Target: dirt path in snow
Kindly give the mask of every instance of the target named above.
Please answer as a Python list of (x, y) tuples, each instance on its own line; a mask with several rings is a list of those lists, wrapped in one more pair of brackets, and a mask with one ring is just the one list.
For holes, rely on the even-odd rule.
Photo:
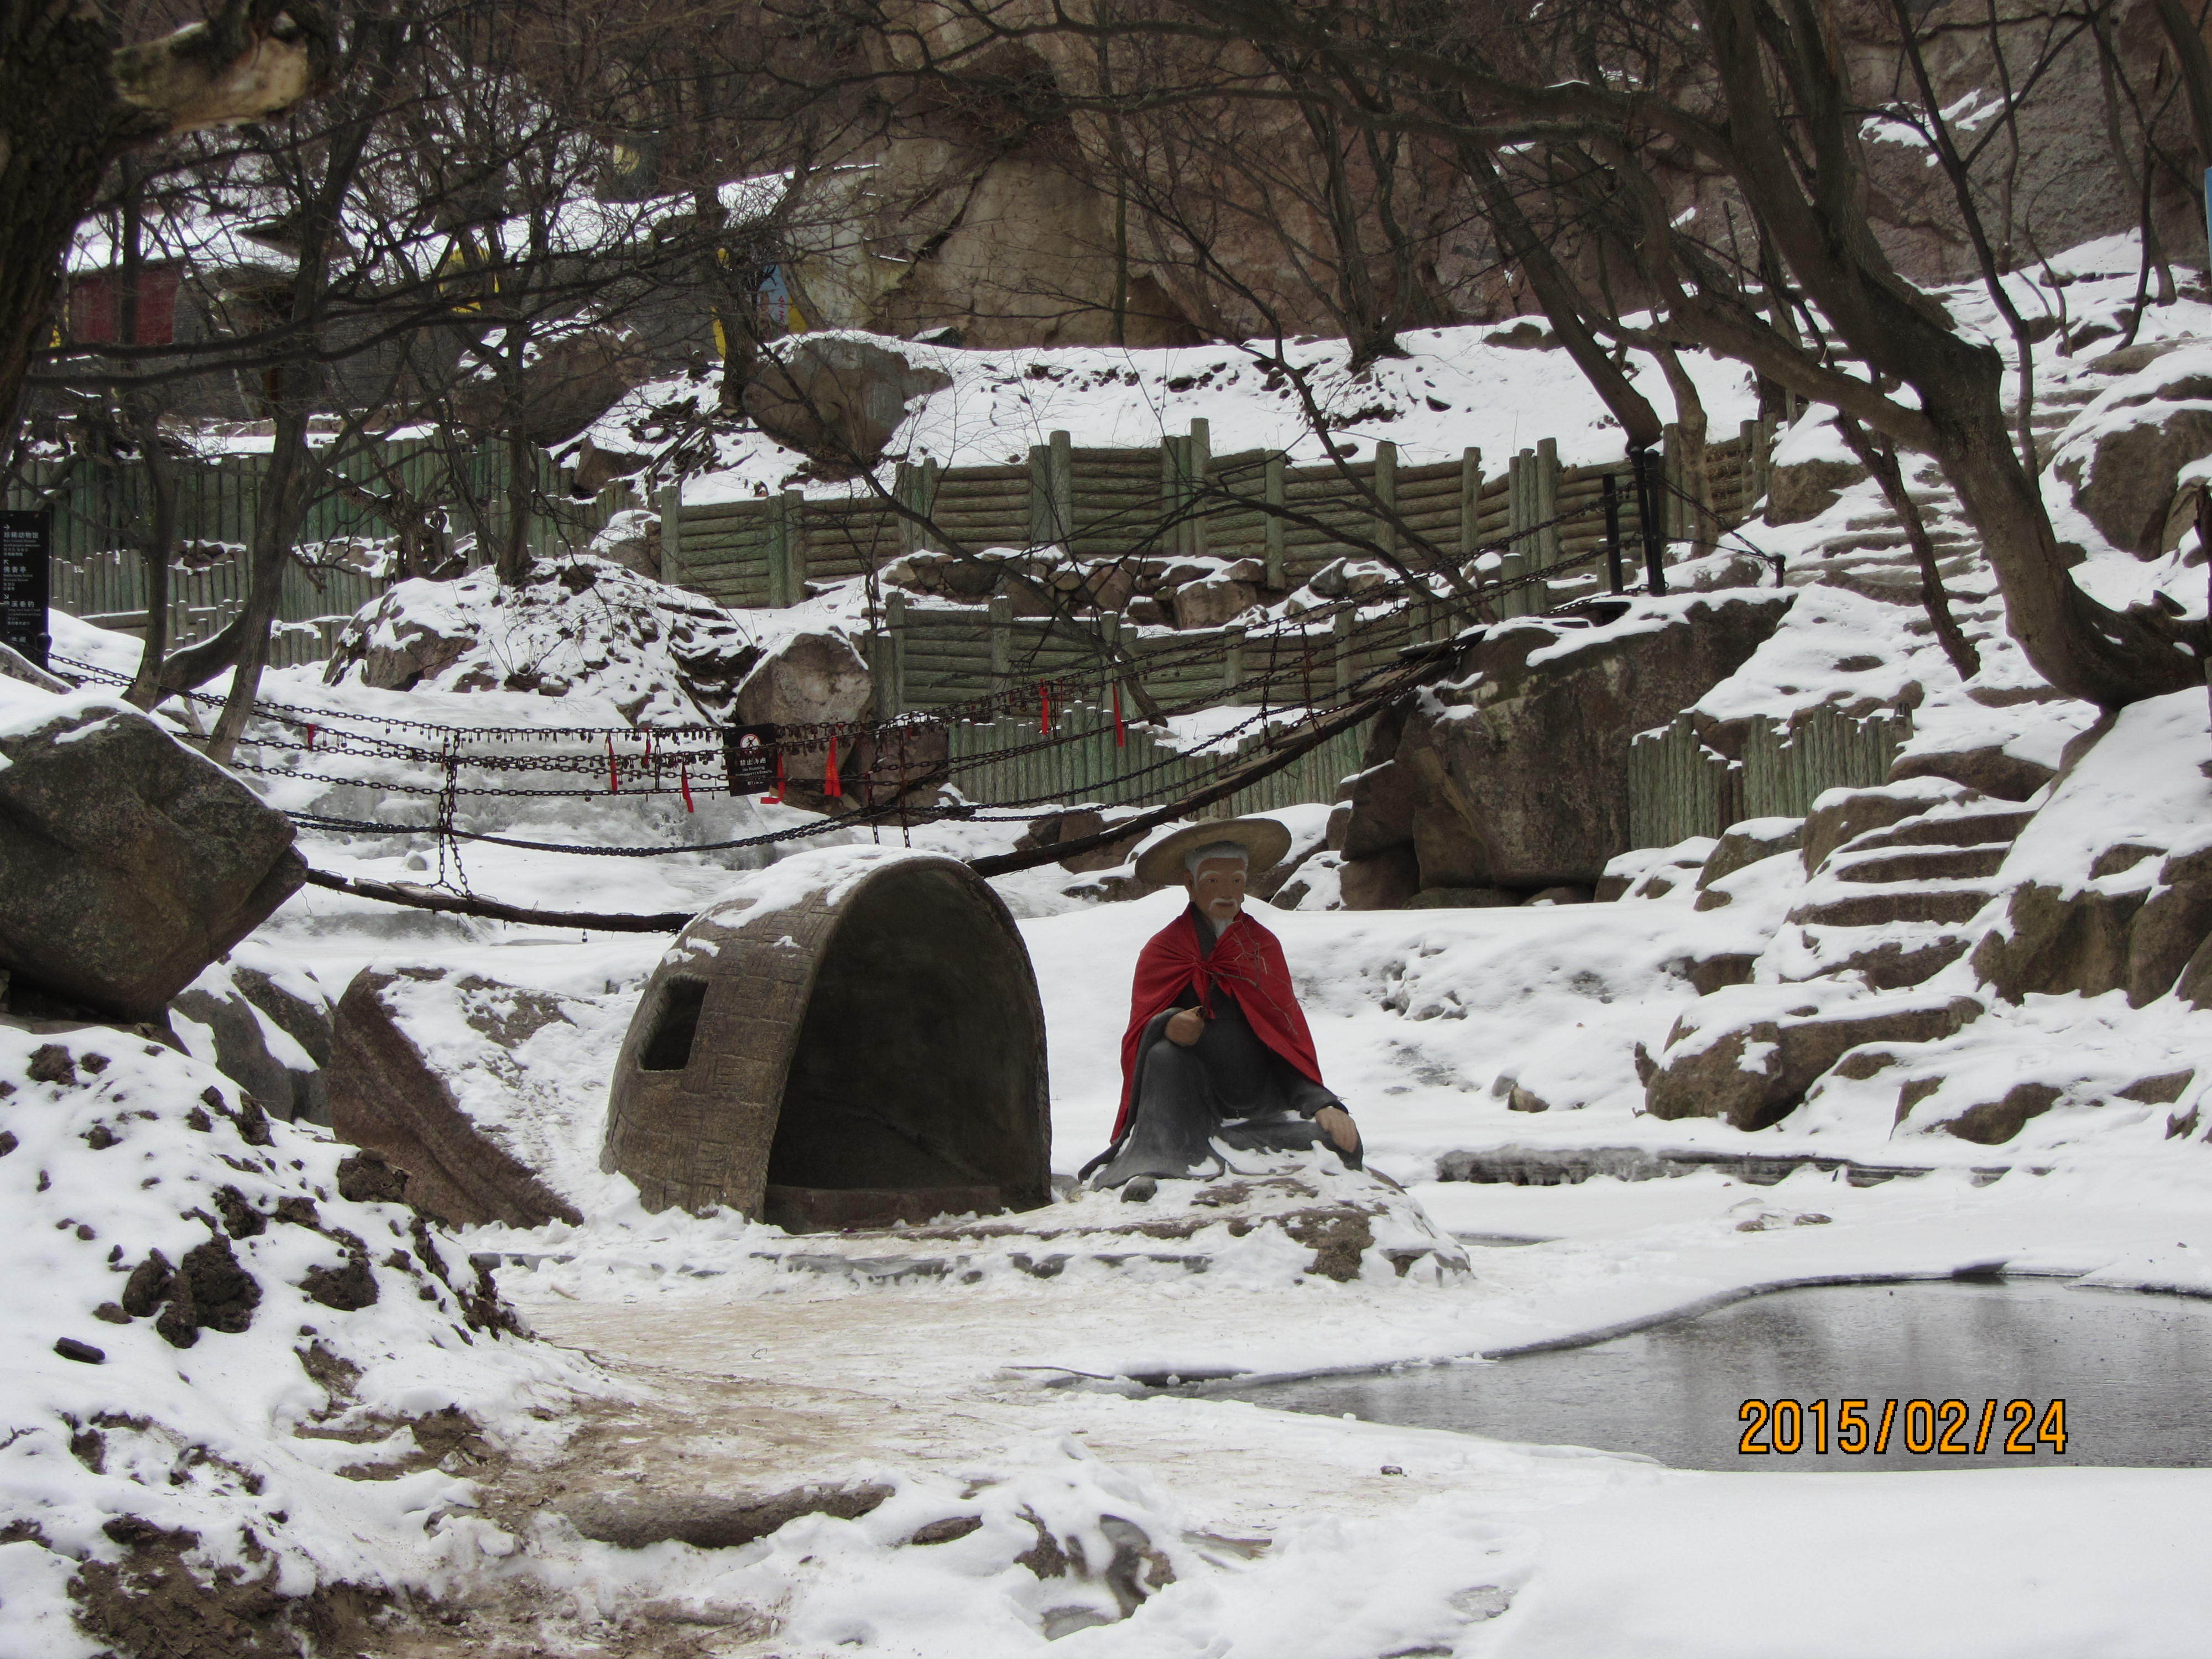
[[(1018, 1375), (975, 1375), (1006, 1311), (890, 1295), (817, 1300), (766, 1297), (720, 1304), (539, 1303), (530, 1312), (543, 1338), (589, 1352), (636, 1395), (630, 1402), (585, 1405), (562, 1450), (541, 1462), (497, 1457), (478, 1470), (484, 1518), (527, 1540), (539, 1516), (599, 1493), (641, 1504), (783, 1492), (809, 1484), (854, 1482), (897, 1471), (989, 1478), (1066, 1437), (1152, 1490), (1171, 1493), (1187, 1533), (1254, 1556), (1284, 1522), (1317, 1512), (1375, 1516), (1468, 1483), (1462, 1460), (1442, 1453), (1456, 1437), (1279, 1415), (1211, 1401), (1138, 1399), (1048, 1386)], [(599, 1607), (587, 1585), (551, 1588), (544, 1575), (514, 1573), (376, 1635), (359, 1650), (377, 1659), (520, 1659), (586, 1653), (620, 1659), (694, 1659), (781, 1655), (772, 1621), (702, 1626), (693, 1610), (648, 1598)], [(919, 1377), (898, 1362), (926, 1346), (945, 1359)]]

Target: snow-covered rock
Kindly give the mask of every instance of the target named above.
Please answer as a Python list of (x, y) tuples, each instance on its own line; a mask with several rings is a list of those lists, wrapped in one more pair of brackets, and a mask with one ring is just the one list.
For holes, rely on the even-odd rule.
[(1562, 884), (1593, 885), (1629, 841), (1630, 750), (1636, 734), (1667, 722), (1743, 665), (1775, 630), (1794, 599), (1784, 592), (1739, 590), (1721, 597), (1694, 595), (1637, 601), (1620, 619), (1591, 629), (1533, 620), (1498, 625), (1462, 652), (1452, 678), (1378, 722), (1366, 757), (1374, 766), (1352, 787), (1352, 811), (1346, 832), (1347, 898), (1358, 864), (1399, 847), (1413, 849), (1419, 889), (1497, 889), (1520, 894)]
[(1866, 469), (1843, 440), (1826, 410), (1816, 409), (1805, 415), (1778, 440), (1770, 459), (1770, 493), (1765, 517), (1771, 525), (1795, 524), (1818, 517), (1836, 503), (1843, 491), (1870, 477)]
[(333, 1000), (311, 973), (252, 940), (241, 942), (223, 962), (212, 965), (170, 1004), (169, 1021), (191, 1054), (218, 1069), (280, 1118), (329, 1123), (325, 1068), (331, 1063)]
[(332, 1590), (351, 1584), (375, 1595), (428, 1587), (439, 1555), (434, 1536), (474, 1507), (468, 1473), (532, 1426), (526, 1414), (607, 1387), (584, 1363), (514, 1336), (489, 1280), (408, 1208), (349, 1195), (348, 1148), (268, 1117), (210, 1066), (124, 1029), (0, 1021), (0, 1280), (9, 1286), (0, 1368), (0, 1648), (70, 1659), (106, 1650), (180, 1651), (221, 1632), (225, 1651), (279, 1651), (329, 1616)]
[(2180, 531), (2169, 537), (2168, 518), (2182, 468), (2212, 453), (2212, 343), (2163, 350), (2153, 362), (2099, 397), (2070, 426), (2051, 471), (2073, 489), (2081, 508), (2111, 545), (2148, 559), (2171, 549)]
[(827, 477), (848, 477), (875, 467), (915, 398), (950, 388), (953, 379), (942, 370), (877, 341), (853, 334), (806, 334), (787, 342), (763, 357), (756, 377), (744, 389), (744, 408), (764, 434), (811, 457)]
[(325, 672), (326, 684), (405, 690), (520, 692), (605, 699), (635, 727), (678, 726), (729, 720), (738, 686), (761, 657), (760, 629), (685, 590), (653, 580), (609, 559), (581, 554), (535, 562), (523, 583), (503, 588), (489, 566), (449, 583), (416, 580), (398, 583), (346, 626)]
[(606, 1077), (633, 1008), (629, 996), (586, 997), (501, 982), (432, 963), (399, 961), (374, 964), (358, 973), (337, 1004), (331, 1081), (331, 1122), (340, 1139), (378, 1152), (407, 1175), (407, 1200), (454, 1225), (498, 1222), (527, 1229), (554, 1220), (579, 1223), (586, 1206), (602, 1207), (607, 1182), (583, 1147), (596, 1147), (605, 1097), (585, 1080)]
[(0, 965), (15, 980), (18, 995), (36, 991), (69, 1004), (137, 1019), (159, 1019), (170, 998), (289, 897), (305, 878), (291, 824), (223, 769), (179, 743), (155, 720), (113, 696), (97, 691), (58, 695), (13, 678), (0, 678)]

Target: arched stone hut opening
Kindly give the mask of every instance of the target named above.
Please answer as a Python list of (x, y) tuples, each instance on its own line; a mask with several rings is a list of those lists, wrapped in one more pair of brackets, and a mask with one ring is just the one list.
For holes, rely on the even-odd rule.
[(1046, 1051), (1042, 1010), (1027, 951), (1005, 905), (969, 867), (946, 857), (890, 855), (854, 872), (850, 848), (821, 855), (822, 878), (809, 886), (802, 860), (774, 867), (756, 880), (757, 893), (719, 904), (691, 921), (646, 985), (617, 1066), (601, 1165), (634, 1179), (647, 1208), (727, 1206), (797, 1231), (925, 1220), (939, 1214), (1034, 1208), (1050, 1199)]

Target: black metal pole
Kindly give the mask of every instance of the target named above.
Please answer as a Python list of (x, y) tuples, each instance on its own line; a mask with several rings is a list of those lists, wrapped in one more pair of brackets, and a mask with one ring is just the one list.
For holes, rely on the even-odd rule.
[(1644, 544), (1648, 593), (1662, 596), (1666, 591), (1664, 576), (1665, 540), (1661, 516), (1661, 458), (1647, 448), (1632, 453), (1640, 530)]
[(1607, 472), (1602, 478), (1602, 500), (1607, 539), (1607, 563), (1611, 592), (1617, 595), (1624, 592), (1625, 586), (1619, 494), (1616, 476)]

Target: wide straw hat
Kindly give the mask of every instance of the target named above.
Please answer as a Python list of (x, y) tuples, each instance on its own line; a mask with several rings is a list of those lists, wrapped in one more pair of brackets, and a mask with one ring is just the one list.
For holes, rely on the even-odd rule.
[(1176, 832), (1146, 848), (1135, 862), (1139, 880), (1158, 888), (1180, 884), (1185, 877), (1184, 859), (1198, 848), (1225, 842), (1243, 847), (1249, 855), (1250, 873), (1255, 877), (1279, 864), (1290, 849), (1292, 836), (1286, 828), (1275, 820), (1262, 817), (1201, 822)]

